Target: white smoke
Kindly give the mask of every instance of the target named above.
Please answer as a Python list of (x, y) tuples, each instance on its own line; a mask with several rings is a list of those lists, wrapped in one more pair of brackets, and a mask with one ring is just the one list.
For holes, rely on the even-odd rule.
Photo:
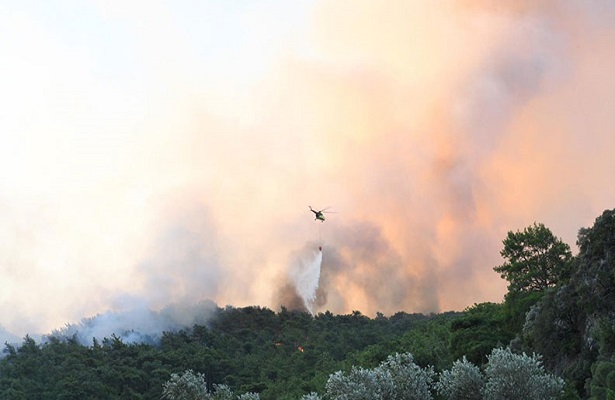
[(109, 311), (90, 318), (85, 318), (76, 324), (67, 324), (64, 328), (53, 331), (52, 336), (63, 338), (75, 337), (81, 345), (91, 345), (94, 338), (99, 341), (114, 336), (120, 338), (125, 343), (145, 343), (154, 344), (158, 342), (164, 332), (172, 332), (182, 329), (191, 327), (195, 325), (206, 325), (218, 308), (216, 304), (210, 301), (203, 301), (195, 305), (184, 305), (174, 304), (166, 307), (159, 311), (155, 311), (146, 306), (136, 307), (120, 312), (113, 312)]
[(294, 287), (297, 294), (302, 300), (305, 307), (310, 314), (314, 315), (314, 305), (320, 278), (322, 259), (322, 251), (319, 249), (311, 251), (309, 250), (302, 252), (288, 270), (288, 278)]

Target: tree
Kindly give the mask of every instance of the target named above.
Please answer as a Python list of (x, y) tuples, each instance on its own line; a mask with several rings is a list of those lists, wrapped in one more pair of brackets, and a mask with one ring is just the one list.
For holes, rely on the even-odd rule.
[(214, 392), (206, 395), (202, 400), (233, 400), (234, 395), (232, 391), (229, 386), (222, 384), (220, 385), (214, 384)]
[(487, 361), (487, 357), (494, 347), (503, 346), (507, 345), (514, 338), (514, 333), (506, 329), (504, 307), (502, 304), (489, 303), (480, 303), (466, 309), (464, 314), (451, 322), (451, 327), (450, 352), (454, 359), (458, 359), (464, 356), (470, 361), (481, 366)]
[(589, 396), (588, 390), (591, 385), (592, 396), (607, 387), (604, 363), (599, 369), (595, 362), (611, 362), (615, 357), (615, 314), (613, 306), (615, 302), (615, 210), (606, 210), (595, 221), (593, 227), (580, 229), (577, 242), (579, 253), (570, 264), (570, 278), (560, 284), (554, 289), (547, 291), (540, 301), (528, 312), (523, 332), (525, 345), (544, 356), (544, 363), (546, 367), (564, 376), (575, 390), (583, 396)]
[[(570, 368), (578, 367), (578, 356), (582, 353), (584, 344), (583, 337), (586, 325), (586, 317), (578, 305), (578, 292), (569, 284), (560, 286), (557, 290), (550, 290), (543, 297), (541, 301), (531, 308), (526, 317), (522, 331), (524, 343), (530, 349), (541, 354), (544, 358), (544, 364), (549, 368), (559, 373), (566, 371), (571, 372)], [(589, 373), (588, 369), (582, 375)]]
[(578, 268), (575, 278), (580, 294), (580, 303), (588, 314), (594, 314), (611, 319), (615, 319), (613, 308), (615, 301), (615, 210), (605, 210), (595, 221), (594, 225), (590, 228), (583, 228), (579, 231), (577, 243), (579, 247)]
[(391, 355), (376, 368), (384, 373), (390, 374), (394, 387), (392, 396), (387, 399), (396, 400), (424, 400), (431, 399), (430, 387), (433, 380), (434, 372), (432, 367), (422, 368), (414, 363), (413, 356), (409, 353), (398, 354)]
[(503, 242), (504, 247), (500, 254), (506, 259), (505, 263), (493, 269), (500, 274), (502, 278), (509, 282), (509, 291), (536, 292), (541, 292), (548, 288), (556, 285), (568, 277), (568, 269), (572, 254), (568, 245), (553, 235), (550, 229), (541, 224), (534, 224), (521, 231), (513, 232), (509, 231), (506, 238)]
[(259, 400), (260, 396), (256, 393), (249, 392), (235, 397), (233, 391), (227, 385), (221, 384), (213, 384), (214, 389), (211, 393), (207, 391), (206, 383), (203, 374), (195, 372), (191, 370), (187, 370), (182, 374), (172, 374), (171, 379), (164, 384), (162, 398), (170, 400)]
[(260, 397), (258, 393), (255, 393), (249, 392), (241, 395), (237, 396), (237, 400), (260, 400)]
[(357, 400), (370, 400), (383, 399), (392, 389), (392, 380), (390, 375), (377, 373), (373, 370), (353, 366), (348, 374), (338, 371), (330, 375), (329, 379), (326, 384), (326, 397), (332, 399)]
[(441, 372), (439, 382), (434, 385), (439, 394), (450, 400), (554, 400), (563, 393), (564, 381), (560, 378), (546, 373), (541, 363), (540, 356), (535, 355), (517, 354), (512, 353), (510, 349), (494, 348), (490, 354), (483, 375), (480, 369), (464, 358), (455, 362), (451, 370)]
[(334, 399), (355, 400), (428, 400), (433, 399), (430, 390), (434, 373), (432, 367), (422, 369), (414, 363), (411, 353), (391, 355), (377, 367), (373, 369), (366, 369), (354, 366), (348, 374), (339, 371), (331, 375), (326, 385), (326, 398)]
[(615, 362), (603, 361), (595, 363), (592, 368), (593, 376), (590, 384), (591, 398), (593, 400), (608, 400), (615, 399)]
[(580, 229), (577, 242), (579, 249), (579, 254), (577, 258), (578, 267), (572, 278), (576, 291), (576, 304), (584, 315), (583, 326), (592, 328), (583, 330), (579, 335), (579, 340), (584, 346), (583, 363), (592, 362), (591, 394), (593, 399), (615, 399), (615, 310), (613, 306), (615, 302), (615, 209), (604, 211), (595, 221), (593, 227)]
[(162, 398), (170, 400), (199, 400), (207, 398), (208, 394), (205, 380), (203, 374), (197, 373), (191, 370), (187, 370), (182, 374), (172, 374), (171, 379), (164, 384)]
[(513, 354), (510, 349), (495, 348), (492, 352), (485, 370), (486, 382), (483, 392), (483, 399), (488, 400), (554, 400), (561, 394), (565, 382), (560, 378), (546, 373), (540, 361), (540, 356), (535, 355), (529, 356), (525, 354)]
[(301, 400), (322, 400), (320, 396), (315, 392), (311, 392), (311, 393), (304, 395), (299, 399)]
[(440, 375), (439, 380), (435, 386), (439, 394), (450, 400), (482, 400), (482, 391), (485, 384), (485, 380), (479, 368), (467, 360), (464, 355), (463, 360), (457, 360), (450, 370), (443, 371)]

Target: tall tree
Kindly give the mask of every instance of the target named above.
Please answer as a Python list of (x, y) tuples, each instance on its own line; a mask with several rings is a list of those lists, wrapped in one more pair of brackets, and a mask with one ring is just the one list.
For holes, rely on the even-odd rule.
[(500, 274), (502, 278), (509, 282), (509, 292), (541, 292), (548, 288), (556, 285), (568, 277), (568, 270), (572, 255), (569, 245), (558, 238), (544, 225), (535, 223), (521, 231), (514, 232), (509, 231), (506, 238), (503, 242), (504, 246), (501, 254), (507, 262), (493, 269)]

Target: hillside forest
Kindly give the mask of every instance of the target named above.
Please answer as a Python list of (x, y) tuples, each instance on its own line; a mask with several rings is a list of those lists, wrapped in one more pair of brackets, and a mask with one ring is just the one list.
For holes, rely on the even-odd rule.
[(84, 344), (73, 334), (60, 330), (37, 341), (27, 335), (19, 345), (5, 344), (0, 365), (0, 399), (219, 399), (309, 400), (326, 399), (484, 399), (615, 399), (615, 210), (605, 210), (590, 227), (579, 229), (577, 242), (578, 254), (542, 224), (536, 223), (522, 230), (508, 232), (502, 243), (503, 265), (494, 266), (494, 279), (503, 278), (508, 282), (508, 291), (501, 303), (476, 304), (462, 311), (426, 315), (401, 311), (391, 316), (379, 314), (372, 318), (355, 311), (344, 316), (326, 312), (315, 315), (283, 308), (277, 311), (261, 307), (215, 307), (206, 323), (179, 330), (160, 333), (160, 337), (144, 342), (125, 342), (123, 332)]

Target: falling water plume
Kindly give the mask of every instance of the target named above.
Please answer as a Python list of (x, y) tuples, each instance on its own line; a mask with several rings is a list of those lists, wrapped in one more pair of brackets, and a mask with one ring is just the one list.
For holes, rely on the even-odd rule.
[(312, 314), (314, 313), (313, 307), (319, 283), (322, 260), (322, 250), (307, 251), (301, 254), (289, 270), (289, 278), (295, 288), (297, 295), (301, 298), (306, 309)]

